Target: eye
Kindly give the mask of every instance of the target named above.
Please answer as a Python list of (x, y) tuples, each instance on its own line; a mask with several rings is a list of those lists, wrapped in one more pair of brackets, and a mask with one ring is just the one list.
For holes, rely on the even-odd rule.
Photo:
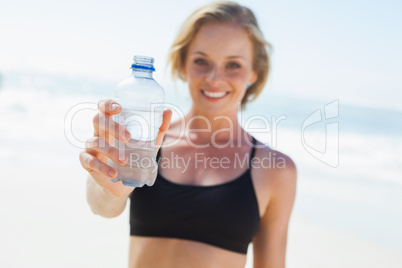
[(208, 64), (206, 60), (202, 59), (195, 59), (194, 62), (196, 65), (203, 66), (207, 66)]
[(240, 64), (239, 64), (235, 62), (231, 62), (229, 63), (228, 63), (227, 67), (231, 69), (237, 69), (241, 68)]

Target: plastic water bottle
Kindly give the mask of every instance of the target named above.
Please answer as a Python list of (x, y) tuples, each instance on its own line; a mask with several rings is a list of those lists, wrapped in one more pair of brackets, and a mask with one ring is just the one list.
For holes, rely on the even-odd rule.
[(141, 187), (145, 184), (152, 186), (155, 181), (158, 167), (156, 162), (155, 145), (157, 135), (162, 122), (163, 106), (165, 97), (165, 93), (163, 89), (153, 78), (153, 73), (155, 69), (153, 65), (154, 60), (152, 57), (140, 56), (134, 56), (134, 62), (131, 67), (132, 71), (132, 76), (122, 81), (117, 87), (115, 91), (115, 100), (122, 106), (122, 110), (120, 114), (113, 116), (114, 121), (125, 127), (130, 132), (131, 136), (130, 141), (125, 143), (115, 140), (115, 146), (120, 152), (124, 152), (128, 156), (128, 161), (126, 165), (122, 166), (110, 160), (108, 164), (113, 167), (118, 171), (118, 176), (114, 179), (108, 179), (112, 182), (122, 181), (124, 185), (135, 187)]

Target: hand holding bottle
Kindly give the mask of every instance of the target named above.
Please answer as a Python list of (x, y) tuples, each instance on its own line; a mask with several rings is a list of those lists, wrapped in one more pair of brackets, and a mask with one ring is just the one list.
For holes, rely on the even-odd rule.
[[(123, 165), (127, 164), (128, 159), (126, 155), (125, 160), (121, 161), (119, 159), (119, 150), (114, 147), (115, 140), (125, 143), (130, 139), (130, 133), (124, 127), (113, 121), (112, 115), (117, 115), (122, 111), (122, 107), (115, 101), (110, 99), (108, 100), (103, 100), (99, 102), (99, 113), (93, 118), (94, 132), (94, 137), (88, 139), (85, 150), (80, 153), (80, 162), (84, 169), (88, 171), (96, 183), (116, 196), (129, 195), (134, 188), (124, 185), (121, 181), (114, 183), (109, 182), (109, 178), (116, 178), (118, 174), (117, 170), (107, 164), (109, 159), (116, 163)], [(163, 111), (163, 121), (160, 127), (156, 140), (157, 145), (161, 145), (164, 136), (169, 127), (172, 114), (170, 110)], [(156, 146), (157, 150), (160, 148)], [(120, 157), (122, 160), (124, 157)]]

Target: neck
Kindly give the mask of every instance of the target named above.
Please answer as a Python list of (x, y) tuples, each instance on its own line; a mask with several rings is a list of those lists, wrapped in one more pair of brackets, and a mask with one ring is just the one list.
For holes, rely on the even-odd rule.
[(186, 131), (193, 142), (200, 142), (204, 144), (208, 142), (224, 143), (236, 141), (242, 141), (246, 132), (242, 128), (238, 120), (237, 115), (238, 110), (236, 109), (231, 110), (224, 113), (216, 113), (205, 111), (201, 111), (193, 106), (185, 117), (186, 127)]

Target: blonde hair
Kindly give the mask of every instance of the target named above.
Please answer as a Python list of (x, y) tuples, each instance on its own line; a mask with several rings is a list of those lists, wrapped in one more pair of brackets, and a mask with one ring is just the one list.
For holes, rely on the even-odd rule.
[(253, 45), (253, 69), (258, 75), (256, 82), (249, 86), (241, 103), (243, 109), (248, 102), (255, 100), (261, 92), (266, 84), (270, 67), (270, 58), (269, 53), (271, 49), (271, 45), (264, 38), (254, 14), (249, 8), (242, 6), (235, 2), (227, 1), (219, 1), (206, 4), (199, 8), (192, 13), (183, 24), (170, 49), (168, 62), (171, 66), (171, 74), (173, 78), (178, 78), (184, 81), (186, 79), (183, 71), (189, 46), (201, 27), (208, 23), (235, 24), (243, 27), (249, 35)]

